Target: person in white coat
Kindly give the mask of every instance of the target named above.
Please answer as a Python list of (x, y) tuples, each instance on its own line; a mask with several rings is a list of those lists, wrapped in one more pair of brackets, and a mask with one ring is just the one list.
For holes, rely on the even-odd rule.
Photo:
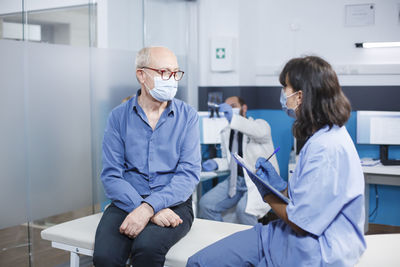
[[(221, 144), (222, 158), (214, 158), (203, 162), (202, 166), (204, 171), (221, 171), (230, 170), (230, 176), (208, 192), (200, 199), (199, 206), (199, 217), (205, 219), (223, 221), (223, 213), (229, 209), (236, 206), (236, 214), (237, 222), (243, 224), (254, 225), (270, 210), (270, 206), (264, 202), (255, 185), (241, 167), (239, 167), (231, 157), (231, 152), (236, 152), (246, 160), (250, 166), (254, 166), (259, 157), (267, 157), (273, 153), (274, 149), (271, 133), (271, 129), (268, 123), (262, 119), (254, 119), (246, 117), (247, 107), (243, 99), (237, 96), (233, 96), (226, 99), (225, 103), (220, 105), (219, 111), (223, 112), (230, 124), (221, 131)], [(270, 159), (276, 170), (280, 170), (275, 156)]]

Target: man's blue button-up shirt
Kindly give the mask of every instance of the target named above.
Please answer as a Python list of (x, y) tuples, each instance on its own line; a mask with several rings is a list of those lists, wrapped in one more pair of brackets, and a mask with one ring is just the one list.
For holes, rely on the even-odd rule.
[(103, 141), (103, 168), (101, 176), (106, 195), (110, 199), (120, 208), (129, 213), (143, 202), (150, 204), (156, 213), (162, 209), (177, 205), (187, 200), (194, 190), (199, 181), (201, 166), (200, 142), (198, 120), (198, 114), (191, 106), (179, 100), (175, 99), (169, 102), (153, 131), (143, 110), (139, 105), (136, 96), (113, 109), (108, 119)]

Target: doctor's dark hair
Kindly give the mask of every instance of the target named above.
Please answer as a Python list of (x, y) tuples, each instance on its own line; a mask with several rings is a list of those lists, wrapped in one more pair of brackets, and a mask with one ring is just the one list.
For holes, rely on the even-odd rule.
[(349, 118), (351, 109), (350, 102), (344, 94), (339, 84), (337, 76), (330, 64), (321, 58), (314, 56), (307, 56), (305, 57), (292, 59), (286, 64), (279, 77), (280, 82), (283, 86), (287, 86), (287, 81), (295, 92), (302, 90), (302, 103), (300, 104), (296, 113), (297, 117), (292, 129), (295, 137), (299, 139), (305, 139), (311, 136), (315, 132), (327, 125), (331, 128), (334, 125), (343, 126)]
[(237, 96), (239, 104), (242, 106), (246, 104), (246, 103), (244, 99), (238, 96)]

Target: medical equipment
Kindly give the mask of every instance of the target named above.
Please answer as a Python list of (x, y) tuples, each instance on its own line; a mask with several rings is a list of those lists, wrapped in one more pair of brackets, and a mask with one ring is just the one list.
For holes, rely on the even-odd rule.
[(389, 145), (400, 145), (400, 112), (374, 111), (357, 111), (357, 144), (373, 144), (380, 145), (380, 157), (382, 165), (400, 165), (400, 160), (388, 159), (388, 155)]
[(208, 109), (210, 112), (210, 118), (213, 118), (215, 112), (215, 117), (219, 118), (219, 104), (223, 103), (222, 102), (222, 92), (209, 92), (208, 95), (208, 101), (207, 103)]

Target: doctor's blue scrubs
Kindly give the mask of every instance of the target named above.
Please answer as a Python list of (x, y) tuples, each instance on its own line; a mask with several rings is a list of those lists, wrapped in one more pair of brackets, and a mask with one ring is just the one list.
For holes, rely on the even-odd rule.
[(352, 141), (345, 127), (333, 126), (330, 130), (327, 125), (310, 137), (300, 152), (299, 159), (294, 173), (288, 183), (288, 193), (291, 203), (287, 205), (286, 209), (289, 220), (309, 233), (305, 236), (299, 236), (283, 220), (276, 220), (265, 226), (258, 224), (253, 228), (236, 233), (205, 248), (189, 258), (187, 266), (323, 266), (354, 266), (366, 247), (363, 233), (365, 216), (364, 203), (364, 179), (359, 157)]

